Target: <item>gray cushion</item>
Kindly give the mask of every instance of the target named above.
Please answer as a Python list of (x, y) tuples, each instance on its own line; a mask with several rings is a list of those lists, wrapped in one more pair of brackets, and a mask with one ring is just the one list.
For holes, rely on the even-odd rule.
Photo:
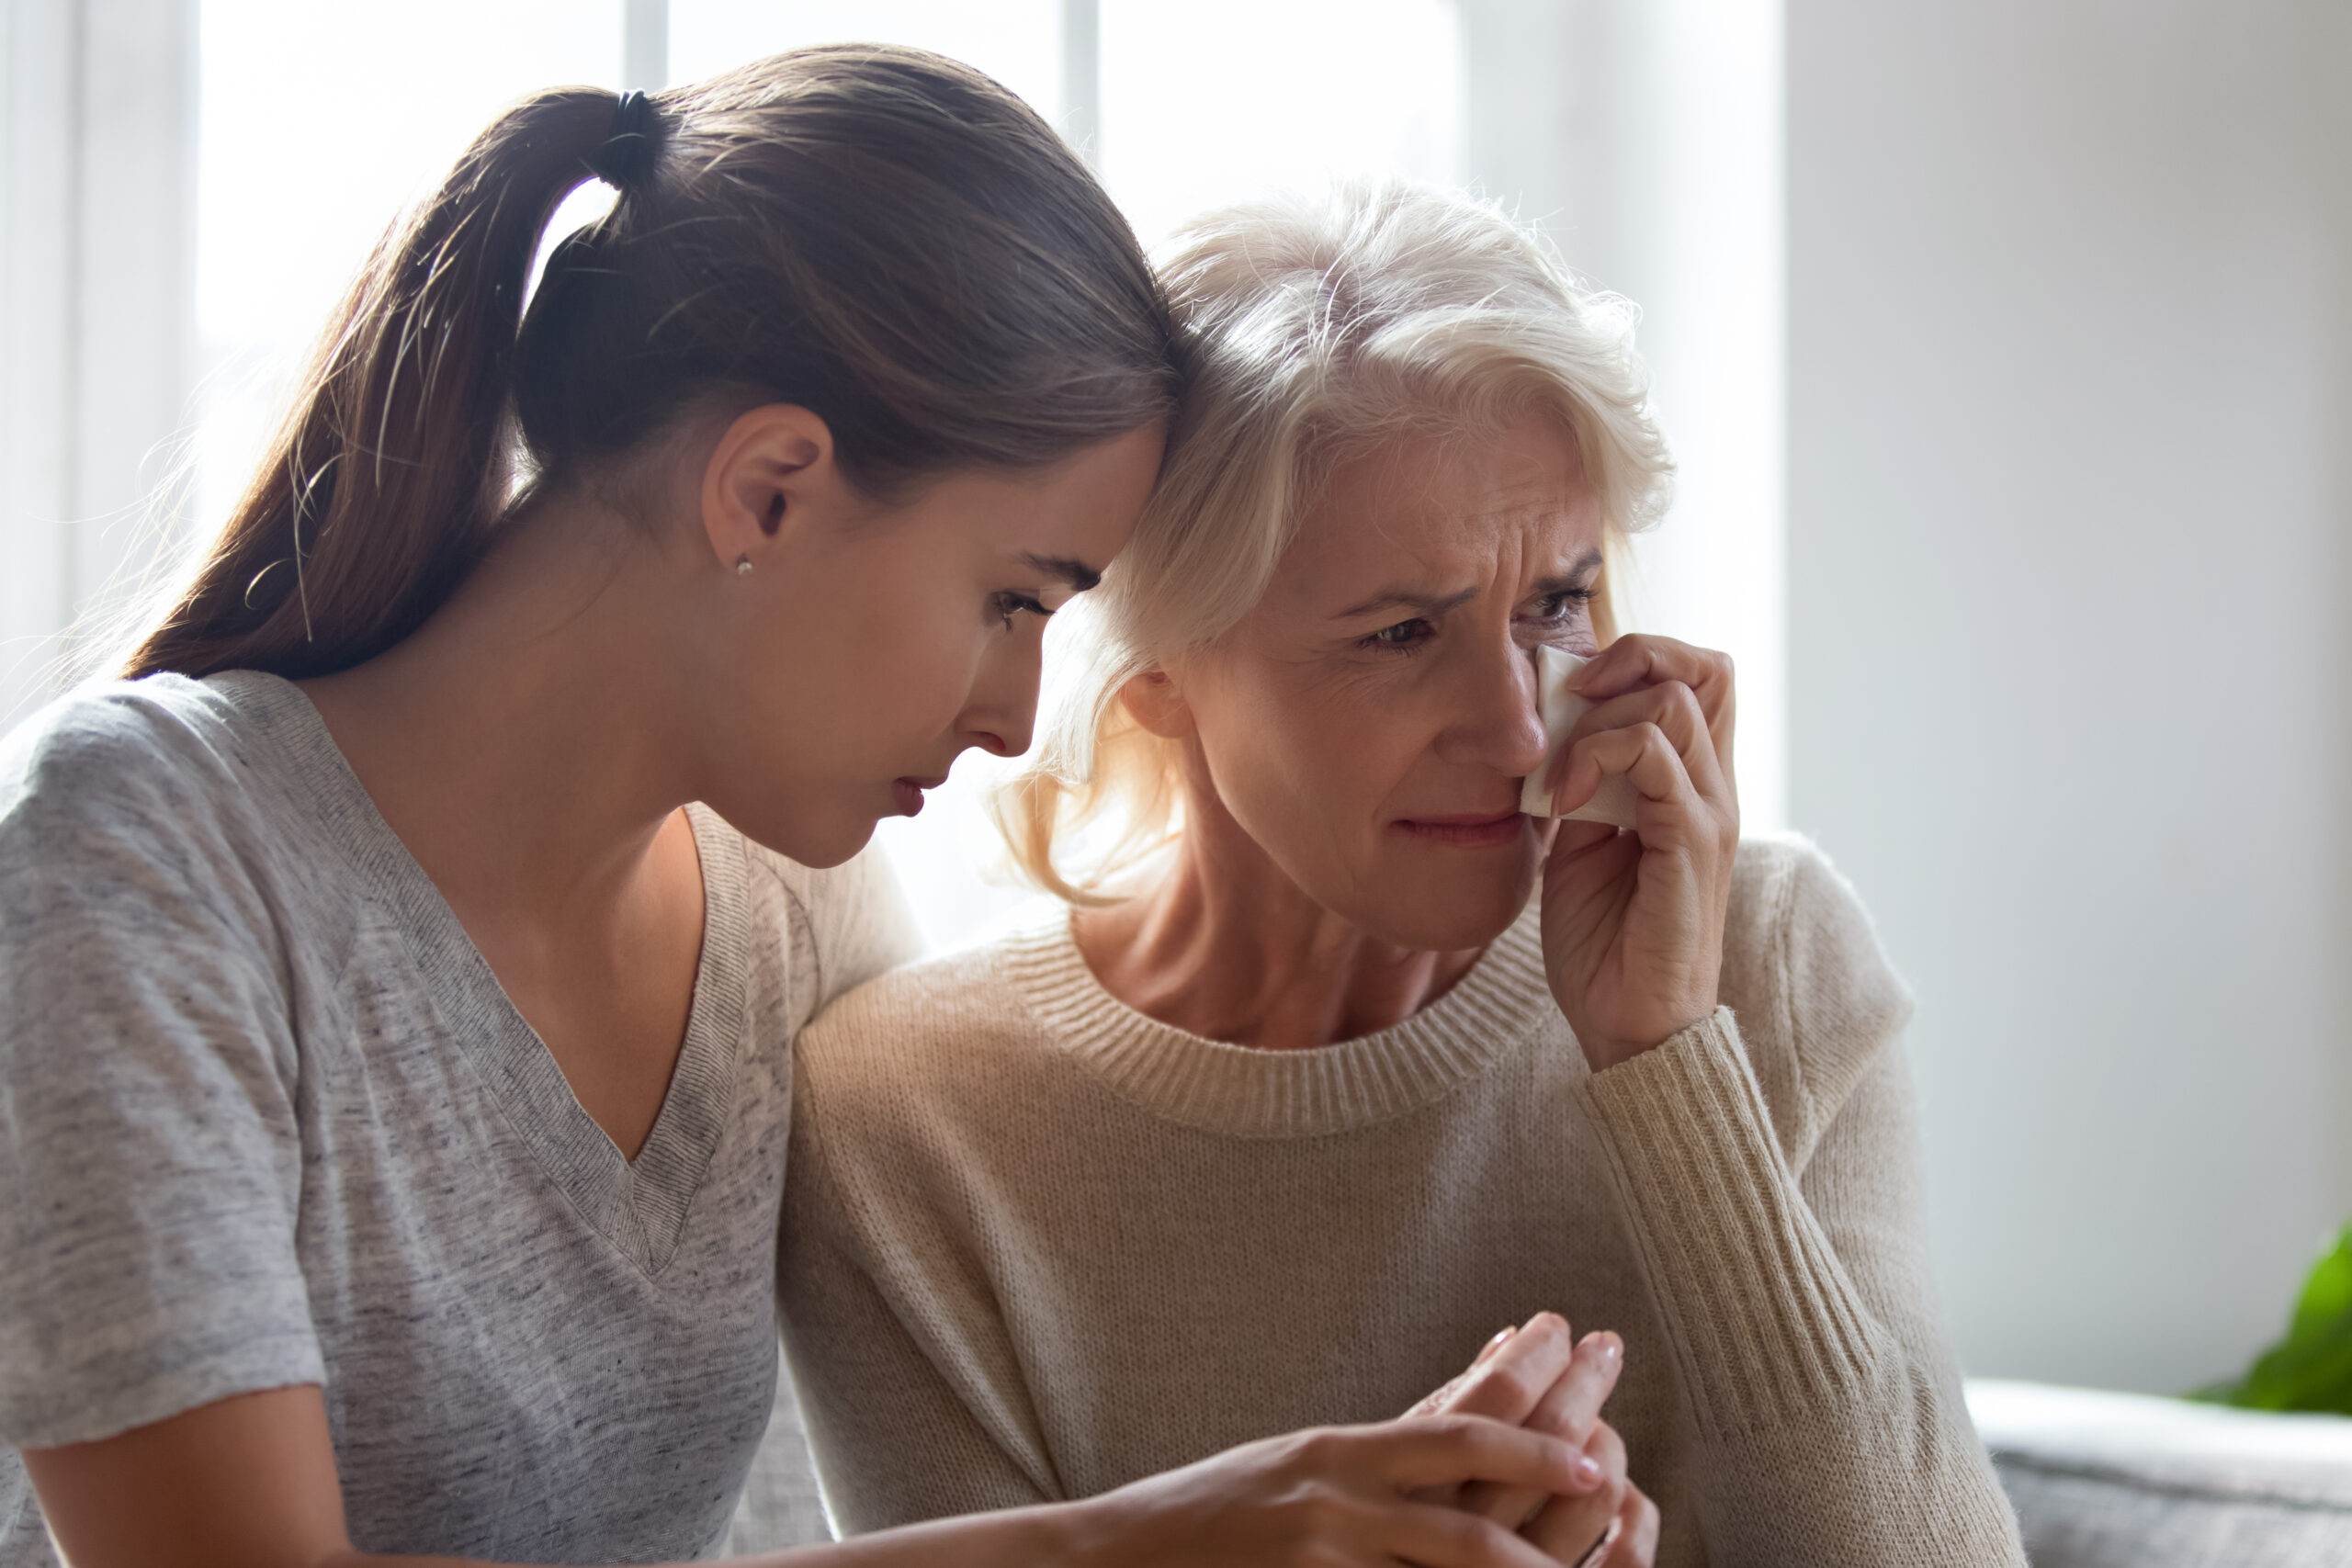
[(2242, 1412), (2154, 1397), (1979, 1379), (1969, 1385), (1970, 1408), (2017, 1510), (2034, 1568), (2352, 1568), (2352, 1418)]

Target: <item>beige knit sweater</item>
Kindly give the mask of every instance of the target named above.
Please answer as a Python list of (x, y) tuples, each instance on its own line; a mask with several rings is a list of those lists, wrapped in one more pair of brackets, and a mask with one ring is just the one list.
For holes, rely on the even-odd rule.
[(1532, 909), (1438, 1002), (1388, 1031), (1317, 1050), (1251, 1050), (1193, 1036), (1126, 1009), (1094, 980), (1060, 917), (998, 942), (887, 976), (849, 997), (802, 1034), (779, 1275), (788, 1348), (830, 1508), (842, 1531), (1102, 1491), (1249, 1439), (1306, 1426), (1393, 1416), (1463, 1367), (1494, 1331), (1546, 1308), (1624, 1337), (1626, 1370), (1606, 1413), (1628, 1443), (1634, 1477), (1663, 1510), (1660, 1565), (2023, 1564), (2013, 1519), (1971, 1426), (1939, 1326), (1923, 1245), (1912, 1099), (1897, 1037), (1909, 1005), (1850, 889), (1807, 844), (1751, 840), (1737, 855), (1719, 1013), (1629, 1063), (1592, 1075), (1546, 987)]

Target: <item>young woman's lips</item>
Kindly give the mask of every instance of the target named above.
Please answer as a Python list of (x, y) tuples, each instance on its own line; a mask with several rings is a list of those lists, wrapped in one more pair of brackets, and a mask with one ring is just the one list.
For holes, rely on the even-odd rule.
[(1394, 825), (1423, 841), (1463, 848), (1487, 848), (1510, 843), (1518, 839), (1527, 819), (1517, 809), (1496, 814), (1438, 816), (1399, 819)]
[(944, 778), (920, 778), (902, 776), (893, 781), (894, 800), (899, 814), (911, 818), (919, 814), (924, 806), (924, 790), (937, 787), (944, 782)]

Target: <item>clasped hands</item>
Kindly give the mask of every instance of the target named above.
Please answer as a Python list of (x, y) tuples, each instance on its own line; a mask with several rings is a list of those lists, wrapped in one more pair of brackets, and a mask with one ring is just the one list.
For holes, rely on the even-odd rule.
[(1477, 1514), (1512, 1530), (1555, 1562), (1576, 1568), (1651, 1568), (1660, 1527), (1657, 1508), (1628, 1478), (1625, 1445), (1600, 1413), (1622, 1370), (1623, 1347), (1616, 1335), (1601, 1330), (1575, 1340), (1568, 1324), (1555, 1314), (1543, 1312), (1520, 1329), (1507, 1329), (1487, 1344), (1469, 1370), (1418, 1404), (1408, 1415), (1476, 1415), (1559, 1438), (1583, 1452), (1576, 1471), (1582, 1491), (1550, 1495), (1481, 1483), (1425, 1490), (1415, 1496)]

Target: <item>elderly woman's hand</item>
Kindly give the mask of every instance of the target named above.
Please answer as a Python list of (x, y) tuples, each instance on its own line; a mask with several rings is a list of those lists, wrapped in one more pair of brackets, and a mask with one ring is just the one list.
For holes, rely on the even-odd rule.
[(1631, 635), (1611, 644), (1574, 676), (1574, 689), (1595, 704), (1577, 724), (1553, 770), (1555, 803), (1565, 812), (1589, 802), (1606, 775), (1624, 775), (1637, 795), (1634, 831), (1572, 820), (1559, 824), (1545, 866), (1542, 914), (1543, 942), (1551, 988), (1596, 1072), (1627, 1060), (1712, 1013), (1716, 1005), (1724, 928), (1739, 824), (1731, 759), (1735, 705), (1731, 660), (1724, 655), (1661, 637)]
[(1479, 1415), (1557, 1437), (1577, 1447), (1584, 1455), (1574, 1491), (1551, 1495), (1480, 1483), (1419, 1495), (1482, 1516), (1513, 1530), (1557, 1563), (1572, 1568), (1651, 1568), (1660, 1523), (1657, 1507), (1628, 1478), (1625, 1445), (1600, 1415), (1623, 1367), (1623, 1344), (1615, 1335), (1596, 1331), (1575, 1342), (1566, 1320), (1547, 1312), (1491, 1341), (1466, 1372), (1419, 1403), (1409, 1414)]

